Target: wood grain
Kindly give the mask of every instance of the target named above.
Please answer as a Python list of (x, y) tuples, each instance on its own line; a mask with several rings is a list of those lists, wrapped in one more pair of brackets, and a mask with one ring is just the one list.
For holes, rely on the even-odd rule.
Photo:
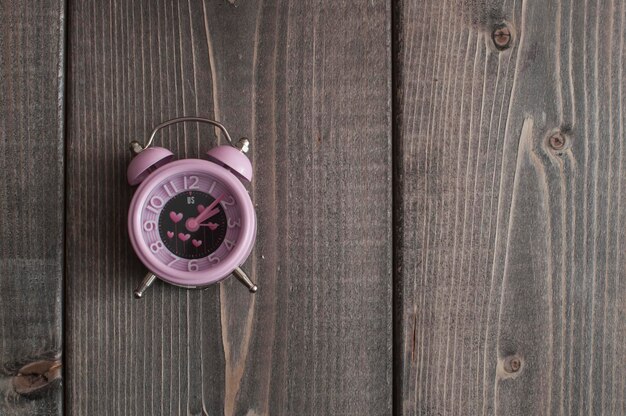
[[(390, 3), (376, 0), (360, 4), (347, 1), (290, 2), (276, 1), (138, 1), (104, 2), (70, 2), (68, 120), (67, 324), (67, 410), (70, 415), (112, 414), (341, 415), (381, 415), (391, 413), (391, 216)], [(125, 184), (125, 171), (130, 157), (126, 144), (133, 139), (143, 140), (155, 124), (182, 114), (197, 114), (219, 118), (238, 137), (245, 135), (252, 139), (252, 158), (256, 175), (251, 188), (259, 219), (257, 246), (245, 267), (257, 280), (261, 290), (253, 297), (235, 280), (201, 291), (187, 291), (157, 282), (140, 302), (132, 299), (132, 289), (145, 271), (131, 250), (125, 231), (126, 211), (133, 191)], [(159, 140), (180, 157), (197, 157), (218, 142), (212, 130), (191, 125), (172, 128)]]
[[(59, 415), (62, 411), (62, 389), (59, 369), (62, 343), (61, 324), (62, 317), (61, 304), (63, 261), (64, 177), (63, 110), (64, 26), (65, 11), (63, 1), (49, 1), (44, 4), (29, 2), (1, 2), (0, 7), (0, 132), (0, 334), (0, 415)], [(58, 367), (54, 376), (46, 380), (31, 374), (38, 366), (19, 372), (23, 367), (38, 361), (51, 361)]]
[[(395, 105), (398, 125), (396, 210), (398, 284), (396, 352), (400, 361), (396, 372), (398, 414), (423, 415), (611, 415), (624, 414), (626, 305), (624, 209), (624, 75), (625, 3), (616, 1), (418, 1), (400, 0), (394, 13), (398, 37)], [(516, 31), (514, 47), (499, 53), (493, 48), (490, 35), (493, 25), (507, 19)], [(567, 136), (566, 148), (559, 152), (550, 147), (548, 137), (558, 130)], [(507, 373), (505, 363), (515, 356), (521, 359), (521, 370)]]

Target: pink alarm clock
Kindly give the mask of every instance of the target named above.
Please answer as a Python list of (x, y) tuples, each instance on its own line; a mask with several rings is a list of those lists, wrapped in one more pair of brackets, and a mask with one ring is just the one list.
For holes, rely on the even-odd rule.
[[(131, 186), (139, 185), (131, 201), (128, 217), (128, 228), (131, 244), (138, 257), (149, 271), (135, 291), (135, 297), (141, 298), (145, 290), (158, 278), (168, 283), (187, 288), (201, 288), (221, 281), (231, 275), (235, 276), (252, 292), (256, 292), (257, 287), (240, 267), (245, 262), (251, 251), (256, 237), (256, 216), (251, 199), (244, 185), (252, 179), (252, 166), (245, 154), (250, 143), (244, 138), (234, 145), (225, 127), (216, 121), (197, 117), (181, 117), (165, 122), (154, 128), (146, 147), (135, 141), (131, 143), (131, 150), (135, 155), (128, 168), (128, 181)], [(207, 152), (207, 159), (186, 159), (175, 161), (173, 153), (162, 147), (150, 147), (157, 132), (166, 126), (187, 121), (207, 123), (219, 127), (230, 144), (216, 147)]]

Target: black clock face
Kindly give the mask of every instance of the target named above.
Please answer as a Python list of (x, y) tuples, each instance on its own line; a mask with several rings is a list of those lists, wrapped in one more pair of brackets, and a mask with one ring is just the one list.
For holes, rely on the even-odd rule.
[(166, 248), (175, 255), (187, 259), (196, 259), (205, 257), (217, 250), (224, 240), (227, 229), (227, 219), (223, 207), (219, 204), (214, 208), (220, 211), (195, 227), (189, 226), (189, 220), (195, 218), (214, 202), (215, 198), (206, 193), (197, 191), (185, 191), (171, 198), (164, 206), (159, 217), (159, 230), (160, 236)]

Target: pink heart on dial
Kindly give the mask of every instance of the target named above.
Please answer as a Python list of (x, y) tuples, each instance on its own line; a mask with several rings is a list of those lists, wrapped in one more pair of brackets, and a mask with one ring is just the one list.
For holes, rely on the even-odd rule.
[(190, 237), (190, 234), (187, 234), (179, 233), (178, 236), (179, 239), (183, 241), (187, 241)]
[(212, 231), (216, 230), (219, 226), (220, 225), (211, 222), (210, 221), (207, 225), (210, 230)]
[(198, 213), (202, 213), (205, 209), (205, 206), (201, 204), (200, 203), (197, 207)]
[(202, 243), (202, 240), (198, 240), (194, 239), (193, 238), (192, 243), (195, 247), (199, 247)]
[(169, 215), (171, 219), (174, 223), (177, 223), (182, 220), (183, 216), (183, 214), (181, 213), (177, 213), (173, 211), (172, 210), (169, 214)]
[(173, 238), (174, 237), (174, 233), (170, 231), (167, 231), (167, 235), (169, 238)]

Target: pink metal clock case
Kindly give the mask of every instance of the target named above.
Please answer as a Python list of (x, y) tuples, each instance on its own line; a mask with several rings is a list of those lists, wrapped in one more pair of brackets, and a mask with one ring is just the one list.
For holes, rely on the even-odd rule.
[[(245, 188), (240, 179), (224, 167), (213, 162), (199, 159), (184, 159), (163, 165), (146, 177), (136, 191), (132, 199), (129, 210), (128, 223), (129, 236), (134, 250), (139, 258), (146, 267), (164, 281), (180, 286), (189, 287), (200, 287), (219, 282), (227, 277), (246, 260), (252, 249), (256, 234), (256, 216), (252, 202)], [(197, 271), (184, 271), (171, 268), (159, 261), (152, 253), (142, 237), (141, 220), (142, 209), (147, 199), (156, 186), (169, 177), (187, 172), (198, 172), (205, 173), (216, 178), (230, 190), (238, 205), (242, 222), (241, 228), (236, 246), (224, 260), (207, 270)]]

